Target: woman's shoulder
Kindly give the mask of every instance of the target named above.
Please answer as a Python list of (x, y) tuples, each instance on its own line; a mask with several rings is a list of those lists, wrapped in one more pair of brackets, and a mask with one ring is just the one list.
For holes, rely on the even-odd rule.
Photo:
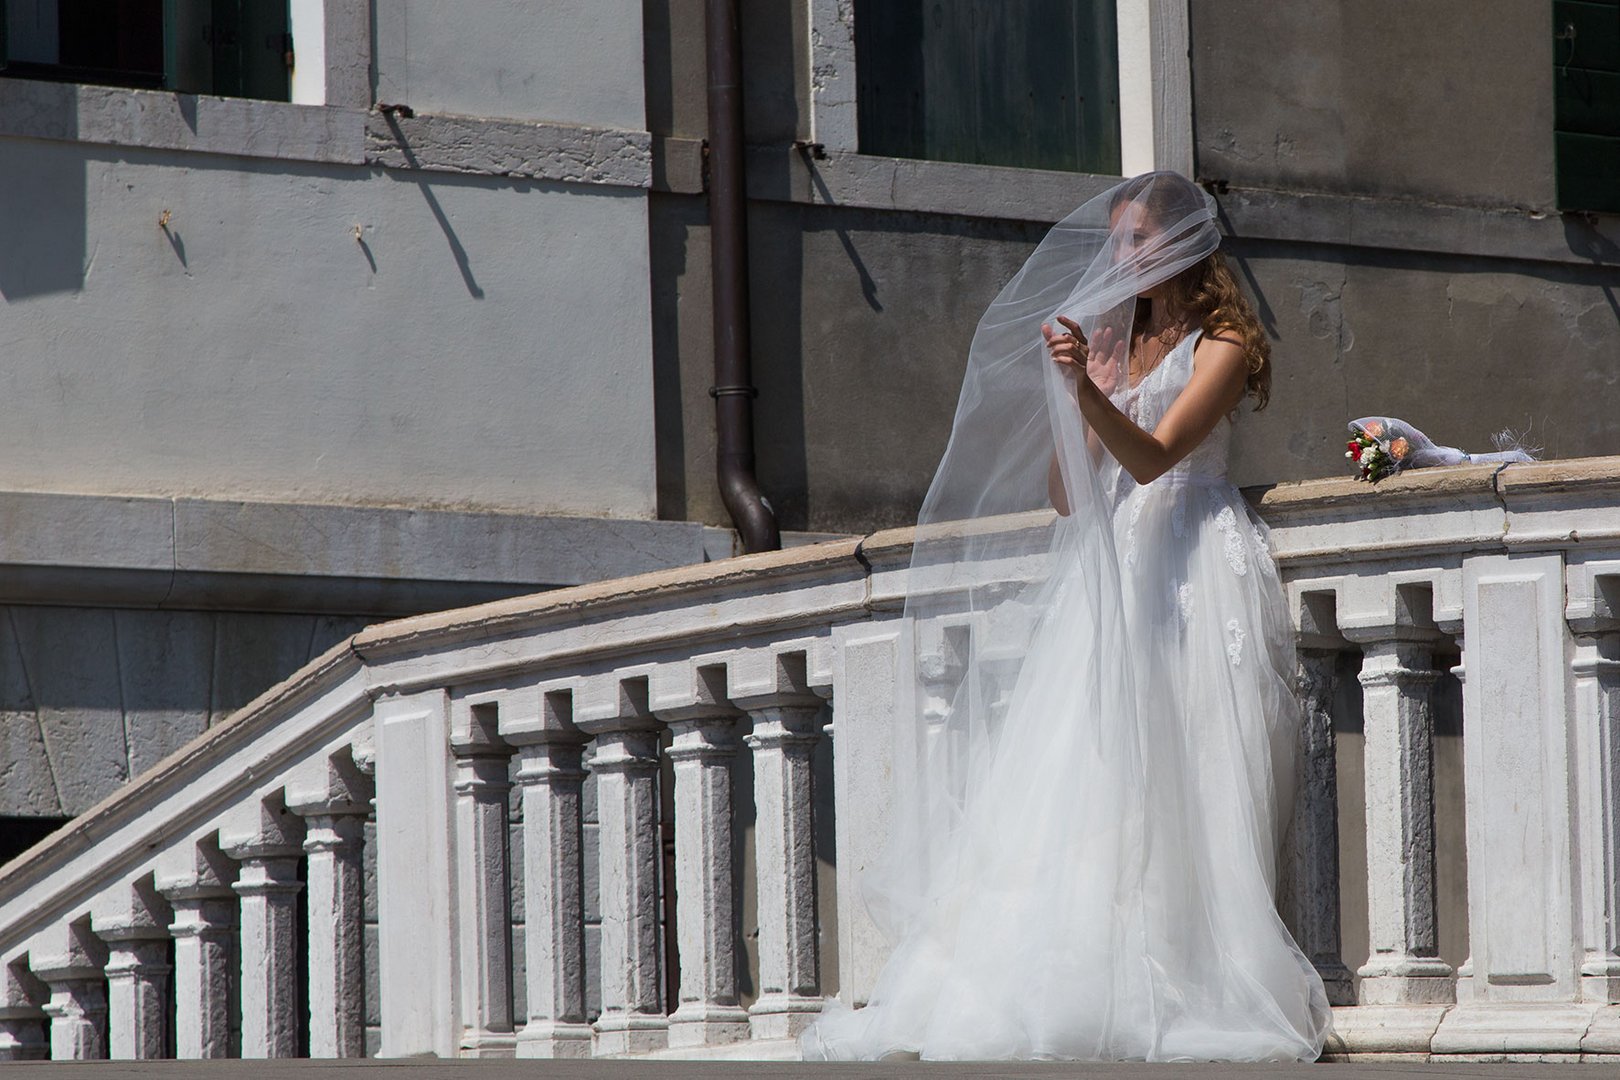
[(1234, 332), (1224, 328), (1213, 333), (1206, 332), (1200, 329), (1193, 332), (1198, 336), (1194, 349), (1195, 353), (1201, 356), (1207, 354), (1216, 354), (1230, 350), (1241, 356), (1244, 349), (1244, 341)]

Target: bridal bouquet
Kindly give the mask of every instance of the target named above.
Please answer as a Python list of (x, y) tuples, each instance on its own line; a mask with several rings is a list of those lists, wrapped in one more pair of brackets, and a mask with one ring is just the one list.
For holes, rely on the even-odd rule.
[(1356, 467), (1357, 479), (1374, 482), (1408, 468), (1469, 463), (1504, 463), (1533, 461), (1535, 450), (1525, 448), (1520, 437), (1507, 430), (1492, 437), (1496, 452), (1472, 454), (1453, 447), (1438, 446), (1418, 429), (1404, 421), (1391, 417), (1365, 417), (1349, 422), (1350, 437), (1345, 455)]

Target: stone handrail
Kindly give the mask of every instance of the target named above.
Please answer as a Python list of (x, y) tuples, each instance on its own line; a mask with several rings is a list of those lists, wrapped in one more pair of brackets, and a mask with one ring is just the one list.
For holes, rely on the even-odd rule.
[[(376, 1053), (571, 1056), (648, 1053), (786, 1053), (828, 990), (860, 1003), (885, 953), (855, 894), (855, 871), (882, 840), (887, 745), (900, 663), (897, 622), (914, 535), (903, 529), (385, 623), (354, 636), (0, 870), (0, 1057), (353, 1056), (366, 1052), (365, 867), (374, 862)], [(1269, 524), (1299, 630), (1306, 766), (1286, 866), (1283, 911), (1339, 1004), (1333, 1052), (1578, 1055), (1620, 1052), (1620, 883), (1612, 723), (1620, 696), (1620, 458), (1415, 471), (1374, 486), (1329, 479), (1248, 492)], [(1470, 958), (1457, 971), (1439, 957), (1435, 933), (1432, 713), (1436, 654), (1462, 653)], [(1369, 961), (1352, 977), (1340, 955), (1332, 702), (1339, 654), (1360, 653), (1365, 743)], [(758, 910), (757, 957), (738, 935), (738, 896)], [(821, 811), (834, 812), (836, 846), (815, 830)], [(994, 527), (1038, 533), (1045, 514)]]

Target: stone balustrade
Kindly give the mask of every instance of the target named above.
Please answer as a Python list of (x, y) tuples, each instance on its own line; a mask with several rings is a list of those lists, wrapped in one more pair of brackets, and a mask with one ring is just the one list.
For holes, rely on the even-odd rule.
[[(893, 723), (915, 715), (898, 619), (915, 542), (948, 564), (955, 531), (917, 537), (910, 529), (575, 588), (379, 625), (352, 637), (0, 871), (0, 1058), (467, 1056), (787, 1056), (826, 994), (862, 1003), (886, 949), (858, 899), (858, 874), (883, 845)], [(1568, 1057), (1620, 1054), (1620, 753), (1614, 730), (1620, 696), (1620, 458), (1418, 472), (1371, 487), (1334, 479), (1250, 493), (1269, 524), (1299, 634), (1303, 767), (1280, 875), (1279, 907), (1337, 1005), (1329, 1054)], [(1461, 680), (1463, 797), (1449, 802), (1438, 765), (1437, 688)], [(1006, 581), (1038, 573), (1049, 514), (971, 525), (1007, 533)], [(921, 692), (947, 696), (971, 620), (929, 628)], [(1440, 883), (1453, 865), (1466, 875), (1466, 902), (1451, 903)], [(1465, 851), (1448, 851), (1438, 837), (1461, 814)], [(1339, 781), (1354, 775), (1365, 788), (1350, 800)]]

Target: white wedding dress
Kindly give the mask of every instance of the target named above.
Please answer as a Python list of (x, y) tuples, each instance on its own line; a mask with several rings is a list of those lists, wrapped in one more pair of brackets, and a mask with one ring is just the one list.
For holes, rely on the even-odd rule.
[[(1332, 1023), (1323, 983), (1284, 926), (1273, 904), (1279, 840), (1291, 798), (1299, 714), (1290, 690), (1293, 655), (1283, 595), (1263, 525), (1225, 475), (1232, 423), (1224, 417), (1203, 443), (1166, 475), (1140, 487), (1116, 465), (1104, 464), (1097, 478), (1112, 510), (1119, 607), (1123, 609), (1129, 672), (1095, 666), (1109, 624), (1096, 600), (1099, 563), (1082, 554), (1066, 560), (1061, 530), (1086, 528), (1077, 518), (1064, 518), (1036, 609), (1041, 612), (981, 778), (964, 801), (944, 880), (903, 931), (867, 1005), (854, 1011), (834, 1001), (800, 1041), (806, 1059), (872, 1059), (906, 1053), (932, 1059), (1221, 1060), (1313, 1060)], [(1115, 402), (1150, 432), (1191, 376), (1195, 332)], [(1110, 709), (1107, 686), (1110, 679), (1135, 701)]]

